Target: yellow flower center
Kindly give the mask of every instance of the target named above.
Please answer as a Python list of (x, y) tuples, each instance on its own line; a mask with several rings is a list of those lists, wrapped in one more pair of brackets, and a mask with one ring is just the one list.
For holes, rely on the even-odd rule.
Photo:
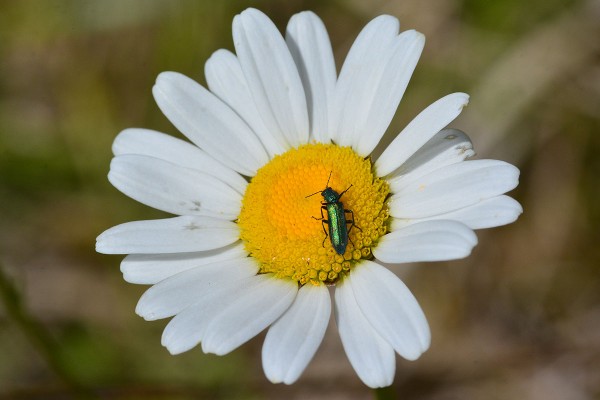
[[(371, 249), (387, 230), (388, 211), (386, 204), (389, 188), (387, 182), (374, 176), (371, 160), (360, 157), (350, 148), (327, 144), (308, 144), (275, 157), (259, 170), (246, 189), (238, 222), (246, 251), (260, 263), (260, 273), (271, 273), (280, 278), (292, 279), (303, 285), (309, 282), (316, 285), (322, 283), (331, 284), (350, 271), (358, 260), (371, 257)], [(348, 189), (339, 199), (345, 212), (349, 240), (343, 254), (338, 254), (332, 245), (328, 222), (331, 217), (322, 208), (324, 200), (321, 193), (327, 185), (339, 194)]]

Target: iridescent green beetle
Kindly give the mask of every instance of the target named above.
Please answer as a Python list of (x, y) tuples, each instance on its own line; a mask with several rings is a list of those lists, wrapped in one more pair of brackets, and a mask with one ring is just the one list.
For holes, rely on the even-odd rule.
[[(349, 187), (339, 194), (328, 185), (331, 177), (331, 171), (324, 190), (316, 192), (306, 197), (307, 198), (319, 193), (323, 196), (324, 201), (322, 202), (321, 213), (321, 218), (312, 217), (322, 222), (322, 226), (326, 236), (323, 242), (323, 246), (328, 236), (330, 239), (331, 243), (337, 254), (344, 255), (349, 239), (349, 233), (354, 225), (354, 215), (352, 210), (344, 209), (343, 204), (340, 200), (343, 194), (347, 192), (352, 187), (352, 183)], [(346, 213), (351, 214), (351, 219), (346, 219)], [(329, 235), (325, 227), (326, 223), (328, 225)], [(327, 220), (323, 212), (324, 209), (327, 213)], [(346, 226), (350, 223), (350, 229)]]

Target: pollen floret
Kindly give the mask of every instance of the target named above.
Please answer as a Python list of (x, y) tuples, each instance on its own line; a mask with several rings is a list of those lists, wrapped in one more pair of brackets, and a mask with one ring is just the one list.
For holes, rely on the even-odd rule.
[[(303, 285), (309, 282), (315, 284), (336, 282), (342, 275), (347, 274), (358, 260), (371, 258), (371, 248), (387, 230), (388, 213), (386, 204), (389, 188), (385, 181), (375, 177), (370, 159), (360, 157), (351, 148), (322, 144), (308, 144), (275, 157), (272, 161), (260, 169), (247, 188), (238, 222), (246, 249), (260, 264), (260, 273), (274, 273), (276, 277), (292, 279)], [(321, 218), (327, 219), (327, 212), (321, 209), (323, 200), (321, 193), (327, 184), (339, 194), (348, 189), (340, 199), (344, 208), (353, 212), (346, 213), (347, 219), (354, 219), (353, 223), (348, 222), (349, 242), (343, 255), (337, 254), (326, 234), (328, 228)]]

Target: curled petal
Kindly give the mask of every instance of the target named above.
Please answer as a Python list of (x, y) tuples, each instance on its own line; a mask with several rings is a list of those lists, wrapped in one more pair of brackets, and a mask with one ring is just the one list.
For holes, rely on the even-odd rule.
[(505, 225), (514, 222), (523, 211), (522, 206), (515, 200), (508, 196), (503, 195), (481, 201), (481, 202), (450, 212), (429, 217), (416, 219), (398, 219), (394, 218), (392, 221), (392, 230), (398, 230), (405, 226), (429, 220), (451, 220), (460, 222), (472, 229), (482, 229), (495, 227)]
[(464, 93), (455, 93), (446, 96), (433, 103), (413, 119), (398, 135), (384, 151), (375, 163), (375, 168), (380, 176), (385, 176), (401, 166), (406, 161), (444, 127), (456, 118), (468, 103), (469, 96)]
[(502, 194), (515, 188), (518, 184), (519, 170), (512, 165), (502, 161), (490, 160), (473, 160), (454, 164), (432, 172), (416, 180), (408, 181), (402, 185), (395, 185), (396, 192), (389, 201), (390, 215), (397, 218), (420, 218), (438, 215), (462, 208)]

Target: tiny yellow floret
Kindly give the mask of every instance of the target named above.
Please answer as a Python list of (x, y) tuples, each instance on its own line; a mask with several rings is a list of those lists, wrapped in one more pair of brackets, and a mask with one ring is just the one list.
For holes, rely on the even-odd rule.
[[(252, 179), (246, 190), (238, 223), (246, 251), (260, 263), (260, 273), (273, 273), (276, 277), (295, 280), (300, 284), (334, 284), (342, 275), (349, 273), (358, 260), (371, 258), (371, 249), (388, 230), (388, 214), (386, 202), (389, 192), (387, 181), (375, 177), (370, 159), (361, 157), (348, 147), (341, 147), (331, 144), (308, 144), (274, 157), (269, 163), (262, 167)], [(319, 193), (310, 197), (306, 197), (325, 188), (328, 178), (330, 187), (339, 193), (350, 187), (340, 200), (344, 208), (354, 212), (354, 228), (349, 224), (349, 242), (344, 255), (337, 254), (324, 231), (328, 227), (320, 222), (322, 197)]]

